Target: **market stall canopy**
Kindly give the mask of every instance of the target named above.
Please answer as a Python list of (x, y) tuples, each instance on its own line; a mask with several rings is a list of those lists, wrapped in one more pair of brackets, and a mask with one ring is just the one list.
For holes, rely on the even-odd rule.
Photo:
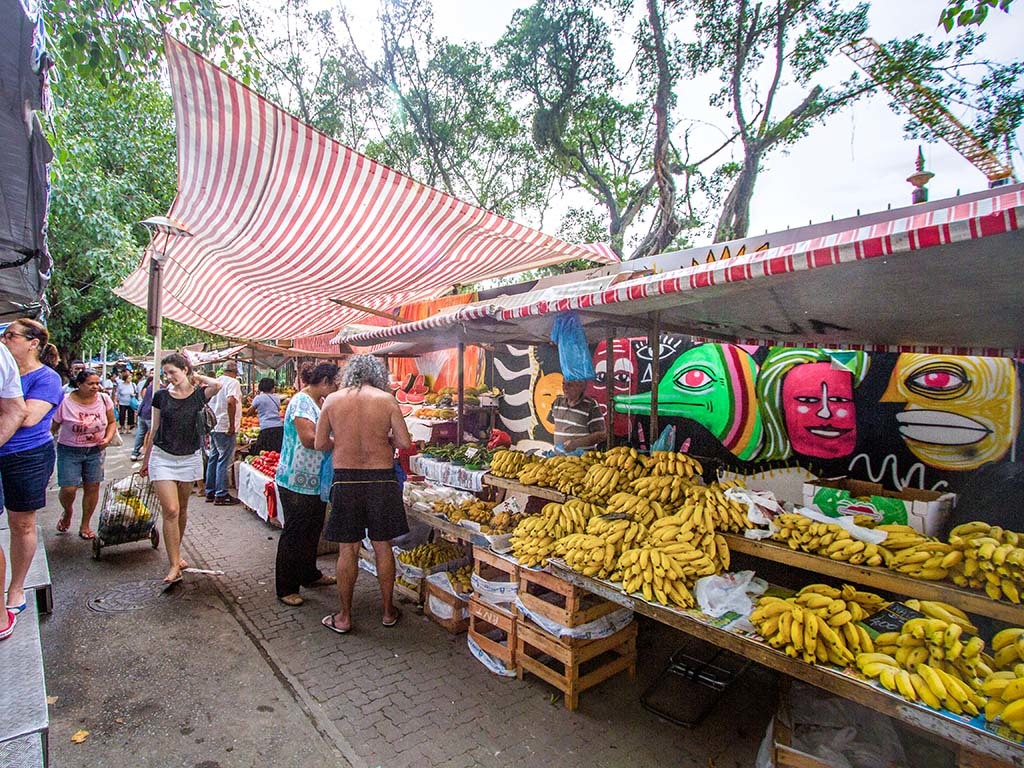
[(257, 342), (249, 342), (220, 348), (207, 349), (205, 344), (200, 344), (184, 347), (182, 351), (193, 365), (202, 365), (222, 362), (231, 359), (236, 359), (244, 363), (254, 363), (262, 367), (277, 369), (296, 358), (334, 360), (342, 356), (336, 349), (331, 353), (316, 352), (297, 348), (288, 348)]
[[(493, 299), (405, 326), (385, 328), (344, 337), (352, 345), (384, 342), (426, 344), (456, 341), (486, 343), (506, 338), (520, 344), (548, 340), (555, 313), (577, 310), (591, 341), (604, 339), (611, 330), (620, 336), (647, 332), (657, 311), (662, 331), (749, 344), (986, 355), (1024, 356), (1024, 184), (946, 201), (807, 228), (815, 234), (801, 241), (788, 232), (751, 239), (766, 245), (725, 258), (705, 260), (707, 253), (730, 253), (722, 244), (658, 256), (644, 265), (656, 271), (613, 284), (594, 276), (573, 285), (541, 289), (500, 300)], [(686, 265), (662, 272), (663, 265), (672, 263)], [(627, 268), (631, 262), (607, 268), (608, 272)]]
[[(163, 274), (163, 315), (193, 327), (228, 336), (246, 338), (293, 338), (334, 331), (365, 314), (332, 302), (334, 298), (381, 310), (440, 295), (455, 286), (583, 257), (607, 264), (616, 258), (607, 246), (576, 246), (488, 212), (410, 179), (330, 139), (268, 102), (176, 40), (167, 37), (165, 47), (176, 120), (179, 178), (178, 195), (168, 216), (194, 236), (169, 240)], [(146, 306), (149, 249), (140, 264), (116, 293), (137, 306)]]

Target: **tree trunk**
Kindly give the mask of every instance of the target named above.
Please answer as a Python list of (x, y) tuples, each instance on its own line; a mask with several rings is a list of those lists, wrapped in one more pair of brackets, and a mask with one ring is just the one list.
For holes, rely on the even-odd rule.
[(750, 223), (750, 207), (764, 150), (761, 146), (748, 146), (746, 147), (744, 163), (726, 199), (716, 227), (714, 242), (722, 242), (747, 237)]

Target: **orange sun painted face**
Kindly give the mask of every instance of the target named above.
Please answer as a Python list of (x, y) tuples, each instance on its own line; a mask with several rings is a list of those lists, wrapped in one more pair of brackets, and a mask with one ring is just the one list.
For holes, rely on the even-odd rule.
[(538, 422), (549, 432), (553, 434), (555, 427), (551, 415), (552, 405), (555, 398), (562, 394), (563, 377), (561, 373), (553, 373), (542, 376), (537, 382), (534, 389), (534, 409)]
[(906, 402), (907, 408), (896, 417), (900, 432), (912, 453), (931, 466), (942, 469), (964, 471), (1001, 459), (1008, 451), (1018, 433), (1020, 418), (1020, 395), (1017, 375), (1013, 361), (1006, 358), (966, 357), (906, 353), (899, 356), (882, 402)]

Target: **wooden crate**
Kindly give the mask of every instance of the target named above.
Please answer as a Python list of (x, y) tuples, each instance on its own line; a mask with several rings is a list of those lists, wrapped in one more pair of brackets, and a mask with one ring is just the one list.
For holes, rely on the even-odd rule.
[(505, 610), (481, 600), (474, 595), (470, 600), (469, 607), (470, 614), (468, 631), (470, 636), (483, 651), (500, 660), (508, 670), (515, 668), (516, 652), (517, 617), (512, 610)]
[(637, 626), (635, 621), (609, 637), (591, 640), (557, 639), (519, 616), (516, 631), (517, 677), (521, 680), (525, 671), (533, 674), (563, 692), (566, 709), (574, 712), (578, 707), (580, 693), (625, 670), (635, 680), (637, 652), (636, 648)]
[(574, 627), (591, 622), (619, 609), (619, 605), (598, 597), (545, 571), (537, 571), (526, 568), (520, 568), (519, 590), (517, 596), (525, 608), (552, 620), (565, 627)]
[[(473, 568), (476, 576), (488, 582), (506, 584), (513, 586), (518, 585), (520, 568), (515, 561), (507, 557), (497, 554), (486, 548), (474, 546), (473, 551)], [(487, 596), (474, 592), (474, 596), (481, 602), (491, 605), (497, 605), (487, 600)], [(509, 604), (507, 608), (499, 608), (499, 610), (506, 610), (514, 612), (514, 604)]]
[[(468, 630), (470, 622), (469, 616), (463, 618), (462, 614), (468, 607), (467, 602), (424, 579), (424, 596), (423, 605), (424, 613), (431, 619), (451, 634), (459, 634)], [(437, 615), (431, 608), (431, 597), (451, 608), (452, 617), (447, 619)]]
[(422, 581), (417, 589), (410, 588), (400, 581), (397, 575), (394, 586), (394, 593), (396, 596), (421, 607), (423, 603), (423, 583)]

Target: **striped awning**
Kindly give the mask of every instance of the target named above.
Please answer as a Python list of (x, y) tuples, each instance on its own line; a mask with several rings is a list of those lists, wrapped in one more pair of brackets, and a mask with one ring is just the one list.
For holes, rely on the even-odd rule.
[(389, 341), (417, 345), (454, 339), (467, 343), (501, 340), (497, 334), (507, 334), (515, 344), (547, 340), (554, 316), (562, 311), (577, 311), (591, 340), (649, 332), (656, 311), (663, 331), (722, 341), (759, 345), (823, 347), (875, 351), (1024, 356), (1024, 191), (1023, 185), (938, 204), (834, 223), (826, 233), (787, 242), (790, 233), (765, 234), (763, 248), (723, 259), (663, 271), (657, 262), (691, 263), (691, 252), (660, 255), (648, 266), (656, 272), (609, 285), (594, 285), (588, 281), (501, 298), (484, 307), (470, 305), (454, 316), (437, 315), (414, 325), (363, 330), (347, 339), (352, 344)]
[(553, 300), (543, 296), (501, 311), (498, 320), (521, 324), (525, 332), (536, 334), (533, 324), (549, 328), (554, 314), (575, 309), (586, 319), (627, 323), (659, 311), (663, 329), (721, 341), (760, 345), (827, 347), (857, 350), (1024, 357), (1024, 192), (1024, 184), (967, 202), (950, 201), (950, 206), (906, 214), (862, 227), (855, 226), (822, 236), (623, 282), (607, 289)]
[[(163, 316), (206, 331), (239, 338), (293, 338), (333, 332), (365, 315), (330, 301), (336, 298), (382, 311), (439, 295), (453, 287), (582, 257), (607, 264), (617, 259), (608, 247), (573, 245), (488, 212), (410, 179), (328, 138), (261, 97), (176, 40), (167, 37), (166, 54), (177, 128), (178, 194), (168, 217), (194, 236), (156, 240), (166, 257), (163, 276)], [(116, 291), (124, 299), (143, 308), (147, 301), (148, 262), (153, 251), (148, 250), (136, 270)]]

